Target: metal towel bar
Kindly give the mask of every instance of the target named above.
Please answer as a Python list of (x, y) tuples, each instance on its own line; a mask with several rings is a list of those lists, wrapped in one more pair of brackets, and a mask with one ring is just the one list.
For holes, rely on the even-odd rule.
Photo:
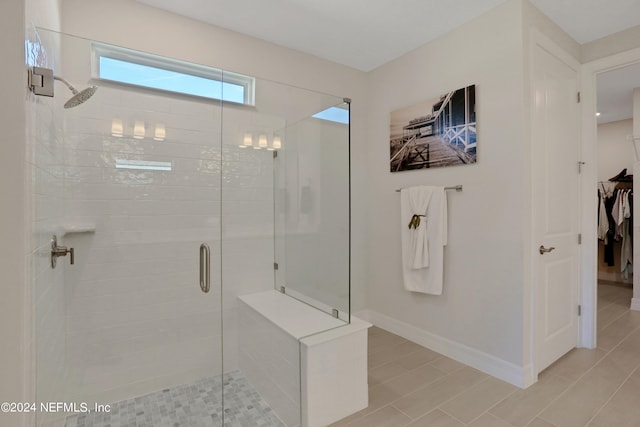
[[(445, 187), (445, 190), (449, 191), (453, 191), (454, 190), (458, 192), (462, 191), (463, 187), (462, 185), (455, 185), (457, 186), (453, 186)], [(398, 192), (401, 192), (401, 189), (397, 189), (394, 191)]]

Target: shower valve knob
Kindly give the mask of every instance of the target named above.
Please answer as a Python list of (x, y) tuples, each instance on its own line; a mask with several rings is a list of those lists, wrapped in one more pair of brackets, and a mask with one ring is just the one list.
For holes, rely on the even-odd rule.
[(72, 265), (75, 263), (74, 248), (68, 248), (65, 246), (58, 246), (57, 241), (57, 237), (54, 235), (51, 241), (51, 264), (52, 268), (56, 267), (57, 258), (63, 256), (70, 255), (70, 264)]

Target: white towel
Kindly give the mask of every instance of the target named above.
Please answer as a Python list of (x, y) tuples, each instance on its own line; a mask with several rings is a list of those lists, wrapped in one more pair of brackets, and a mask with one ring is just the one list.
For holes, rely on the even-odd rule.
[[(401, 190), (401, 229), (403, 273), (404, 285), (407, 290), (438, 295), (442, 294), (443, 282), (443, 267), (444, 247), (447, 243), (447, 202), (444, 187), (418, 186)], [(409, 228), (409, 224), (417, 214), (420, 221), (418, 226)]]

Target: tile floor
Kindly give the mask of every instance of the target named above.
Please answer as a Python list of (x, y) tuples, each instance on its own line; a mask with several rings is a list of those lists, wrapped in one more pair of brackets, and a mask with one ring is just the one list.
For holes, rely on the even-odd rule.
[(633, 291), (628, 287), (601, 284), (599, 288), (598, 315), (598, 349), (575, 349), (540, 374), (538, 382), (524, 391), (520, 389), (376, 327), (370, 328), (369, 343), (369, 407), (332, 425), (332, 427), (381, 427), (404, 426), (455, 427), (459, 426), (482, 427), (583, 427), (640, 427), (640, 312), (628, 310)]
[[(66, 427), (202, 427), (223, 426), (221, 402), (222, 395), (221, 376), (204, 379), (192, 384), (181, 385), (111, 405), (111, 411), (107, 413), (94, 413), (75, 415), (67, 418)], [(238, 370), (224, 375), (225, 396), (224, 425), (231, 427), (285, 427), (267, 404)]]

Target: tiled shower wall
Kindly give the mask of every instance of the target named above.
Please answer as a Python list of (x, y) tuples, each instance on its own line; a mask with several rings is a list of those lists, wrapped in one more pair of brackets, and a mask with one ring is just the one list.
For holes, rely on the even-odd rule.
[[(224, 132), (221, 128), (221, 105), (105, 86), (87, 103), (65, 113), (65, 221), (69, 230), (64, 243), (76, 249), (76, 265), (65, 265), (66, 342), (70, 389), (75, 399), (110, 402), (222, 373), (221, 337), (223, 317), (225, 330), (225, 371), (237, 369), (235, 349), (235, 295), (273, 287), (273, 157), (268, 151), (241, 149), (242, 121), (255, 123), (256, 111), (225, 111)], [(199, 245), (205, 241), (211, 247), (212, 291), (205, 295), (199, 288)], [(168, 162), (171, 171), (119, 169), (115, 167), (117, 159)], [(143, 139), (132, 138), (135, 122), (143, 122), (147, 133)], [(112, 136), (113, 120), (123, 122), (123, 137)], [(165, 127), (166, 137), (162, 142), (153, 139), (157, 125)], [(225, 288), (221, 294), (221, 277)]]
[[(62, 269), (53, 270), (50, 265), (50, 240), (64, 216), (63, 194), (64, 190), (64, 154), (62, 134), (63, 117), (55, 106), (57, 101), (51, 98), (39, 97), (29, 93), (26, 104), (27, 112), (27, 162), (29, 186), (32, 190), (28, 203), (31, 208), (27, 210), (30, 227), (29, 260), (33, 317), (34, 340), (37, 370), (36, 401), (64, 401), (67, 397), (60, 385), (65, 382), (66, 375), (65, 352), (65, 319), (64, 278)], [(52, 68), (59, 58), (60, 40), (54, 37), (41, 39), (35, 28), (29, 28), (26, 37), (26, 61), (28, 65)], [(40, 426), (51, 422), (56, 415), (40, 413), (38, 419)]]

